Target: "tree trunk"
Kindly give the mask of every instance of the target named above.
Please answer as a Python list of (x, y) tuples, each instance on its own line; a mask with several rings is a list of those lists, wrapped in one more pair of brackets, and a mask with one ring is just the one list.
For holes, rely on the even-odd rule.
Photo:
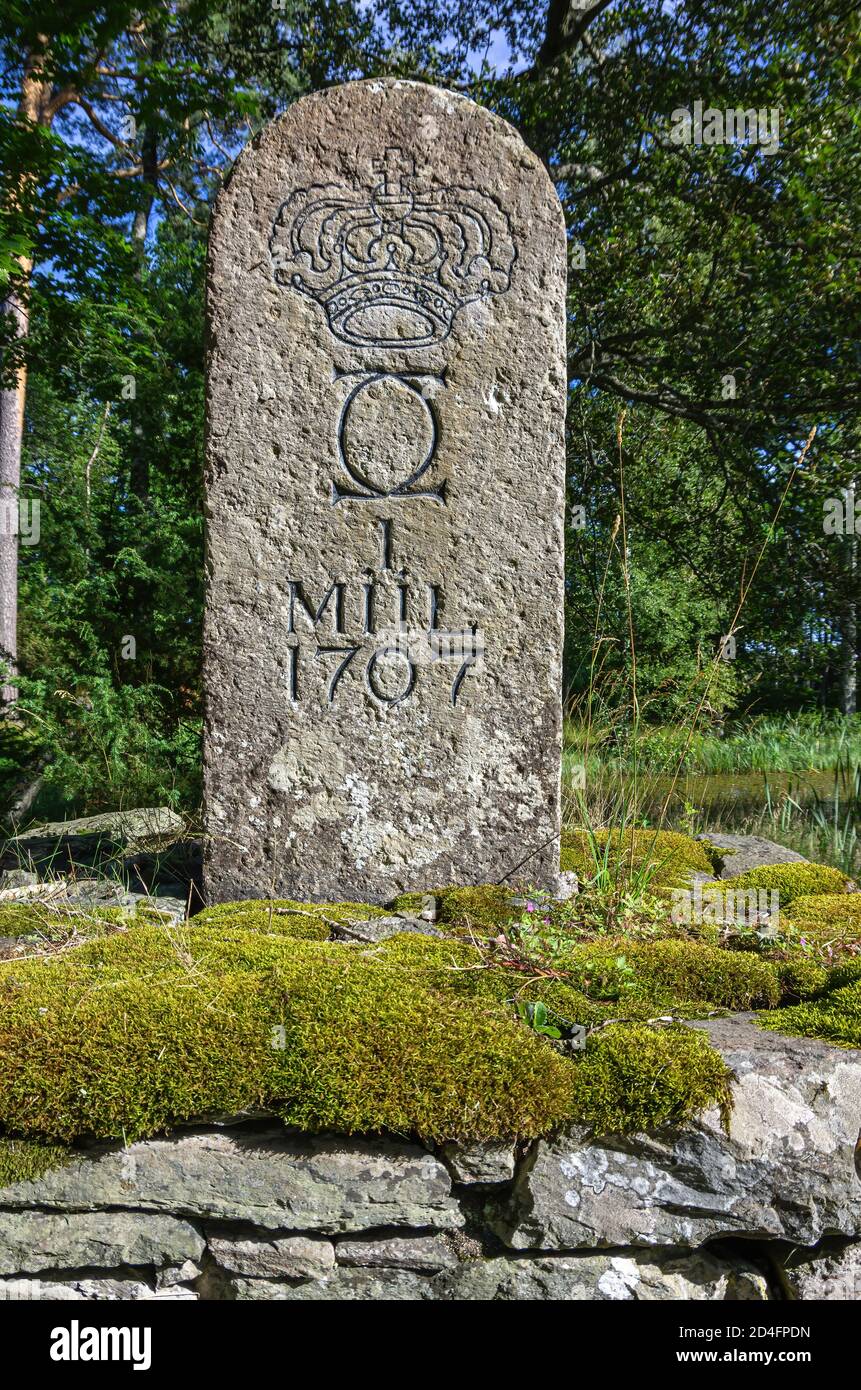
[[(14, 384), (0, 391), (0, 665), (11, 675), (17, 674), (17, 589), (20, 469), (26, 382), (26, 368), (22, 363), (16, 370)], [(14, 317), (16, 338), (26, 338), (28, 328), (28, 311), (24, 297), (16, 292), (7, 296), (1, 311)], [(17, 699), (17, 690), (12, 684), (4, 684), (0, 689), (0, 704), (7, 705)]]
[[(23, 362), (16, 368), (13, 382), (0, 392), (0, 661), (13, 675), (17, 673), (17, 597), (20, 473), (26, 386), (26, 366)], [(51, 88), (42, 75), (48, 40), (40, 35), (37, 47), (29, 53), (25, 63), (18, 109), (19, 120), (44, 126), (50, 125)], [(16, 288), (7, 296), (0, 311), (14, 318), (13, 332), (19, 343), (26, 339), (29, 326), (29, 290), (33, 261), (27, 256), (17, 257), (18, 271)], [(13, 684), (4, 684), (0, 689), (0, 707), (7, 707), (17, 699), (17, 690)], [(27, 182), (25, 178), (9, 198), (12, 206), (20, 205)]]
[[(842, 712), (846, 715), (856, 714), (857, 708), (857, 653), (858, 647), (857, 592), (858, 571), (857, 566), (857, 539), (853, 533), (848, 543), (848, 577), (847, 591), (842, 604), (840, 621), (841, 637), (840, 686)], [(849, 520), (854, 526), (854, 516)]]

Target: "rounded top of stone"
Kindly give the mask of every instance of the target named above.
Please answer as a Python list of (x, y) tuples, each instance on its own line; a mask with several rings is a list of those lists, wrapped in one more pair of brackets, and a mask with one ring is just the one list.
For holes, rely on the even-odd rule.
[[(403, 95), (416, 99), (432, 113), (434, 108), (457, 118), (468, 113), (468, 118), (484, 125), (495, 137), (511, 147), (523, 169), (535, 173), (543, 183), (550, 202), (558, 209), (560, 220), (564, 221), (555, 186), (542, 160), (527, 144), (518, 130), (507, 120), (464, 94), (413, 79), (384, 77), (358, 79), (310, 92), (300, 97), (259, 131), (240, 152), (216, 199), (215, 210), (217, 215), (219, 201), (230, 186), (243, 176), (245, 169), (290, 127), (312, 113), (312, 108), (340, 108), (346, 111), (370, 97)], [(352, 112), (351, 121), (358, 119), (358, 112)]]

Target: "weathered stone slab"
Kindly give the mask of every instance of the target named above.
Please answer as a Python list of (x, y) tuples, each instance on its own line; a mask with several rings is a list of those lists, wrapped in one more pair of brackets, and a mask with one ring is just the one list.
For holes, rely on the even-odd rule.
[(709, 843), (722, 853), (722, 862), (719, 878), (733, 877), (749, 870), (776, 864), (803, 862), (809, 862), (800, 854), (777, 843), (760, 836), (712, 832), (696, 837)]
[(399, 1142), (295, 1137), (274, 1129), (270, 1132), (202, 1132), (137, 1142), (126, 1149), (94, 1148), (90, 1157), (0, 1191), (0, 1208), (46, 1208), (100, 1211), (128, 1207), (140, 1212), (171, 1212), (194, 1217), (252, 1223), (261, 1228), (325, 1233), (359, 1231), (377, 1227), (409, 1226), (448, 1229), (462, 1226), (464, 1218), (451, 1194), (451, 1178), (441, 1161), (417, 1146)]
[(738, 1259), (731, 1262), (703, 1253), (658, 1256), (632, 1252), (625, 1254), (555, 1256), (536, 1259), (499, 1258), (470, 1262), (455, 1272), (434, 1279), (426, 1297), (464, 1301), (717, 1301), (765, 1301), (768, 1297), (767, 1283), (761, 1272), (749, 1261)]
[(3, 865), (39, 864), (49, 860), (54, 871), (68, 863), (90, 863), (100, 850), (106, 851), (112, 846), (123, 846), (128, 854), (135, 850), (157, 849), (168, 845), (183, 832), (182, 817), (165, 806), (104, 813), (91, 817), (35, 825), (6, 843), (2, 856)]
[(751, 1262), (739, 1259), (730, 1262), (704, 1253), (677, 1255), (647, 1255), (633, 1251), (627, 1254), (575, 1255), (535, 1258), (503, 1257), (471, 1261), (451, 1271), (428, 1277), (406, 1271), (338, 1269), (329, 1277), (292, 1286), (252, 1279), (234, 1280), (234, 1296), (240, 1300), (317, 1301), (637, 1301), (710, 1300), (763, 1301), (768, 1298), (767, 1280)]
[(155, 1216), (138, 1212), (66, 1212), (6, 1211), (0, 1221), (0, 1275), (24, 1275), (49, 1270), (158, 1265), (199, 1259), (204, 1247), (204, 1240), (190, 1223), (167, 1216)]
[(353, 1270), (343, 1269), (326, 1278), (308, 1281), (293, 1285), (258, 1279), (239, 1278), (232, 1281), (231, 1289), (235, 1300), (243, 1301), (418, 1301), (431, 1296), (431, 1278), (406, 1270)]
[(559, 861), (565, 362), (565, 240), (561, 208), (543, 166), (507, 123), (461, 97), (423, 84), (386, 80), (346, 84), (300, 100), (243, 151), (215, 209), (210, 250), (207, 485), (208, 591), (205, 628), (207, 895), (210, 901), (254, 896), (385, 901), (398, 892), (443, 884), (495, 881), (519, 868), (528, 881), (551, 887)]
[(208, 1243), (210, 1253), (221, 1268), (229, 1272), (255, 1278), (307, 1278), (324, 1276), (334, 1268), (335, 1260), (334, 1248), (330, 1241), (300, 1236), (288, 1236), (270, 1240), (250, 1239), (235, 1239), (212, 1237)]
[(861, 1053), (810, 1040), (785, 1037), (760, 1029), (742, 1017), (700, 1023), (736, 1075), (729, 1134), (724, 1134), (716, 1108), (684, 1128), (594, 1141), (582, 1129), (552, 1142), (539, 1141), (518, 1176), (511, 1204), (496, 1227), (508, 1244), (519, 1249), (568, 1249), (616, 1246), (695, 1246), (718, 1236), (740, 1235), (781, 1238), (812, 1246), (827, 1233), (861, 1234), (861, 1185), (855, 1163), (861, 1110)]
[(457, 1266), (458, 1259), (443, 1235), (420, 1235), (414, 1234), (409, 1236), (392, 1236), (375, 1239), (348, 1238), (338, 1242), (335, 1253), (338, 1265), (353, 1267), (367, 1267), (411, 1270), (421, 1272), (436, 1272)]
[(494, 1184), (510, 1182), (515, 1175), (516, 1161), (515, 1149), (511, 1144), (499, 1143), (478, 1143), (462, 1144), (451, 1140), (442, 1147), (441, 1154), (456, 1182), (467, 1184), (473, 1183)]

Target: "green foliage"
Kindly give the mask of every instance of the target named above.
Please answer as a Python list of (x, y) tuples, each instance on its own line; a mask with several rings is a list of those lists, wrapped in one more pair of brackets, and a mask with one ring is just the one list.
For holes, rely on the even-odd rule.
[(827, 771), (846, 761), (861, 761), (861, 715), (843, 716), (832, 710), (766, 715), (727, 724), (721, 728), (698, 728), (692, 732), (684, 722), (660, 724), (645, 721), (635, 742), (630, 726), (616, 727), (608, 711), (596, 710), (594, 702), (591, 728), (580, 719), (570, 718), (565, 723), (565, 745), (573, 757), (589, 747), (595, 757), (591, 770), (598, 771), (600, 763), (612, 762), (630, 771), (635, 761), (641, 772), (666, 773), (679, 769), (684, 773), (711, 774), (729, 772), (794, 772)]
[(575, 1070), (573, 1106), (578, 1118), (600, 1136), (625, 1130), (644, 1131), (668, 1124), (681, 1125), (698, 1112), (717, 1104), (726, 1120), (730, 1106), (730, 1073), (703, 1033), (679, 1025), (657, 1030), (633, 1023), (606, 1029), (587, 1040), (585, 1055)]
[(194, 805), (199, 798), (200, 720), (182, 720), (172, 725), (169, 711), (174, 702), (169, 692), (152, 685), (116, 687), (108, 673), (95, 674), (103, 654), (97, 654), (83, 694), (76, 678), (69, 683), (78, 686), (78, 694), (65, 688), (50, 690), (52, 682), (23, 680), (19, 683), (21, 712), (37, 721), (44, 749), (50, 751), (50, 762), (42, 774), (47, 796), (56, 789), (61, 805), (86, 808), (87, 814), (142, 805)]
[(745, 891), (752, 889), (778, 892), (781, 909), (788, 908), (795, 900), (813, 895), (832, 895), (845, 893), (846, 887), (846, 878), (839, 870), (827, 865), (795, 862), (793, 863), (766, 865), (724, 879), (721, 886), (732, 892)]

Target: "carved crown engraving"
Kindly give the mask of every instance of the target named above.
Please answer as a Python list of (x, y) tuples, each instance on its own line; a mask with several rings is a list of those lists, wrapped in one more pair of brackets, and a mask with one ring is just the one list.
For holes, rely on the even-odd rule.
[(390, 148), (371, 166), (378, 182), (371, 188), (347, 188), (332, 183), (297, 189), (282, 205), (275, 220), (269, 246), (276, 282), (311, 297), (324, 308), (332, 334), (351, 345), (396, 348), (427, 347), (446, 339), (458, 310), (468, 303), (507, 291), (516, 257), (508, 217), (493, 196), (477, 189), (453, 186), (416, 187), (415, 160), (398, 148)]

